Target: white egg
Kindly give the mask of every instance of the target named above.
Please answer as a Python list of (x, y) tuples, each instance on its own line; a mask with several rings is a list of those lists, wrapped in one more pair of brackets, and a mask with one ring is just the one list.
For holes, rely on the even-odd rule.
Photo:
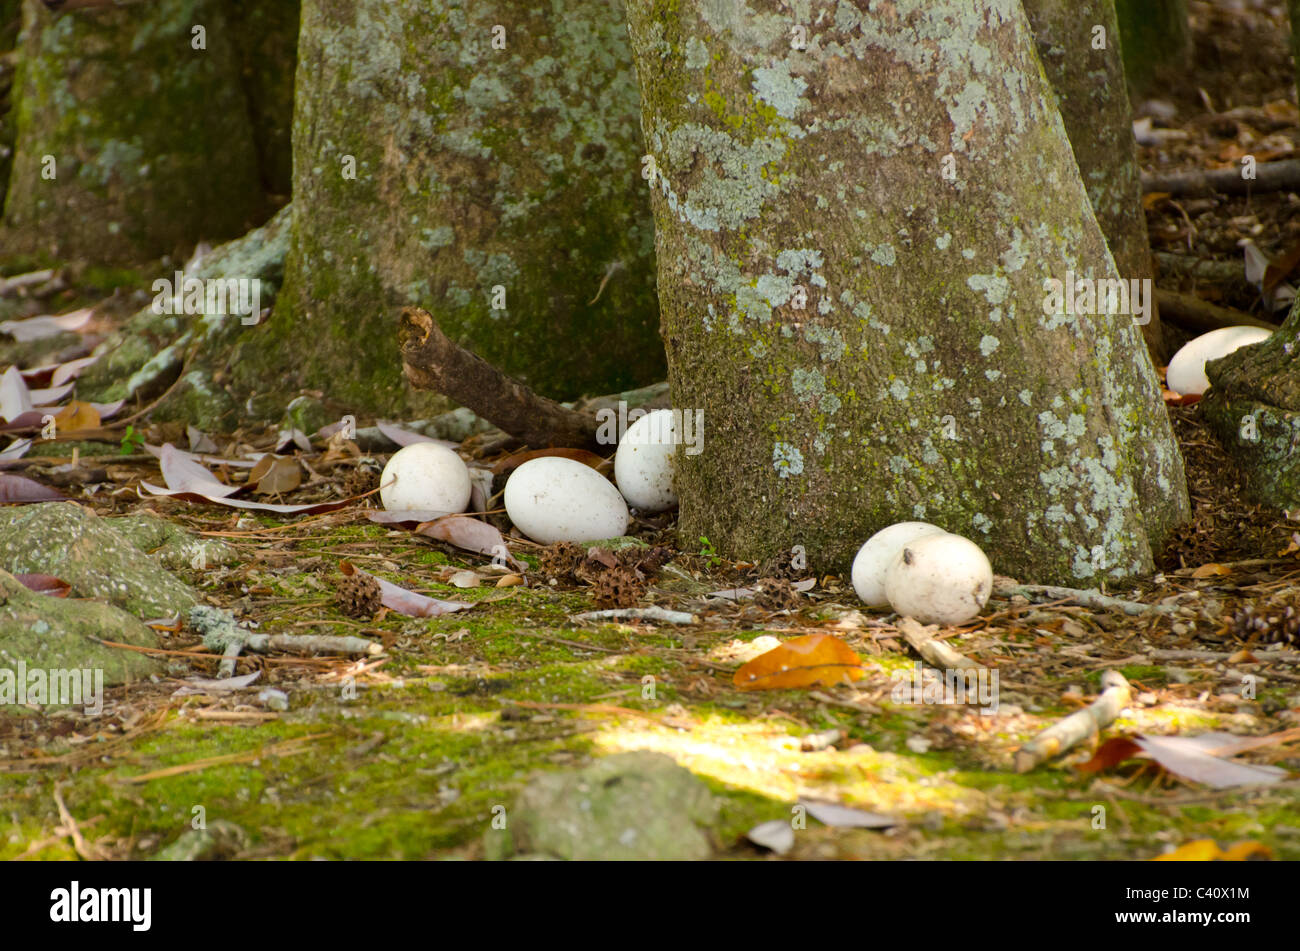
[(471, 483), (467, 466), (455, 452), (436, 443), (420, 442), (402, 448), (390, 458), (381, 475), (380, 499), (386, 510), (414, 510), (456, 513), (464, 511), (470, 501)]
[(930, 534), (943, 533), (943, 529), (929, 523), (914, 521), (904, 521), (889, 526), (877, 532), (861, 547), (854, 560), (851, 572), (852, 585), (858, 597), (869, 607), (883, 607), (889, 604), (884, 587), (884, 580), (887, 569), (903, 545)]
[(1192, 339), (1175, 354), (1169, 364), (1166, 376), (1168, 388), (1181, 395), (1201, 395), (1211, 386), (1204, 370), (1207, 361), (1221, 358), (1243, 346), (1261, 342), (1271, 336), (1271, 330), (1250, 326), (1235, 326), (1215, 330)]
[(628, 428), (618, 446), (614, 466), (615, 479), (622, 495), (632, 507), (645, 512), (661, 512), (677, 505), (677, 497), (672, 485), (678, 439), (673, 411), (666, 409), (654, 411), (638, 419)]
[(624, 535), (629, 519), (627, 505), (615, 486), (594, 470), (580, 462), (560, 457), (541, 457), (524, 462), (509, 476), (504, 493), (504, 502), (507, 513), (514, 525), (532, 540), (547, 545), (562, 541), (585, 543)]
[(897, 613), (914, 618), (924, 624), (961, 624), (976, 616), (992, 594), (993, 575), (989, 560), (977, 545), (964, 537), (946, 533), (926, 535), (904, 545), (893, 560), (885, 575), (885, 591), (890, 604)]

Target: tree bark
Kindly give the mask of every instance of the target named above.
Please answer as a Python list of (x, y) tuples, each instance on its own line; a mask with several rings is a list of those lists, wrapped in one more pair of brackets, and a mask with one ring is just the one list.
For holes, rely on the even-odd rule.
[(1126, 76), (1131, 95), (1144, 95), (1162, 75), (1187, 68), (1192, 47), (1186, 0), (1114, 0), (1121, 34)]
[(703, 451), (677, 460), (681, 535), (709, 537), (723, 552), (756, 561), (802, 545), (810, 565), (844, 569), (869, 534), (893, 521), (922, 518), (969, 537), (988, 551), (997, 571), (1061, 583), (1133, 577), (1152, 570), (1152, 550), (1189, 511), (1182, 467), (1145, 345), (1130, 316), (1069, 314), (1046, 304), (1046, 279), (1117, 278), (1040, 67), (1020, 0), (895, 0), (886, 11), (815, 0), (796, 19), (776, 0), (723, 7), (701, 0), (629, 0), (629, 22), (642, 96), (643, 126), (652, 163), (660, 293), (674, 406), (705, 411)]
[[(1024, 0), (1024, 7), (1034, 31), (1039, 55), (1054, 91), (1088, 195), (1121, 277), (1145, 280), (1154, 278), (1136, 147), (1113, 0)], [(1167, 358), (1159, 316), (1155, 312), (1141, 330), (1156, 363)]]
[(1211, 386), (1199, 405), (1207, 422), (1245, 475), (1248, 493), (1258, 502), (1281, 509), (1300, 509), (1300, 367), (1294, 357), (1300, 342), (1300, 307), (1293, 308), (1284, 323), (1265, 342), (1241, 348), (1223, 359), (1208, 362), (1206, 370)]
[[(4, 208), (3, 249), (10, 254), (32, 254), (104, 264), (134, 263), (181, 250), (199, 238), (219, 239), (243, 233), (264, 211), (248, 109), (239, 81), (238, 43), (221, 0), (161, 0), (125, 7), (52, 14), (37, 0), (27, 0), (25, 11), (19, 83), (14, 89), (18, 143)], [(195, 49), (197, 27), (203, 28), (206, 49)]]
[(664, 378), (664, 365), (653, 282), (653, 223), (637, 171), (642, 150), (636, 87), (621, 6), (614, 0), (567, 0), (562, 4), (472, 4), (444, 0), (308, 0), (303, 4), (295, 129), (295, 221), (286, 287), (265, 335), (264, 358), (244, 368), (251, 378), (268, 376), (276, 349), (308, 336), (313, 343), (293, 369), (293, 384), (323, 387), (360, 410), (394, 414), (445, 408), (445, 403), (412, 393), (403, 380), (393, 317), (404, 304), (426, 308), (451, 337), (547, 396), (565, 400), (585, 392), (608, 392)]

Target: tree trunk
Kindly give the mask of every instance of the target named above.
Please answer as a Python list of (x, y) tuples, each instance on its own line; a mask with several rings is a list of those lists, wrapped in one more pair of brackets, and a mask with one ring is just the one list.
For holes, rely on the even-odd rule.
[(11, 168), (16, 137), (16, 132), (12, 107), (16, 57), (13, 53), (16, 45), (22, 17), (22, 0), (0, 0), (0, 213), (3, 212), (5, 194)]
[[(247, 105), (239, 81), (239, 49), (221, 0), (153, 0), (145, 4), (52, 14), (37, 0), (26, 0), (19, 85), (14, 91), (18, 143), (4, 210), (4, 251), (102, 263), (132, 263), (179, 251), (201, 237), (215, 239), (241, 234), (264, 211)], [(194, 48), (201, 36), (207, 48)]]
[[(1038, 52), (1047, 76), (1058, 98), (1060, 110), (1088, 195), (1119, 272), (1126, 279), (1152, 280), (1153, 272), (1136, 147), (1113, 0), (1023, 0), (1036, 39)], [(1154, 308), (1150, 319), (1141, 329), (1156, 363), (1167, 359), (1159, 317)]]
[(1207, 365), (1207, 375), (1212, 385), (1199, 405), (1202, 413), (1229, 454), (1235, 458), (1246, 479), (1248, 492), (1257, 502), (1277, 508), (1300, 509), (1300, 369), (1294, 356), (1300, 341), (1300, 307), (1296, 307), (1278, 330), (1262, 343), (1246, 347)]
[(280, 348), (310, 338), (293, 373), (297, 384), (318, 386), (361, 410), (385, 413), (429, 410), (442, 399), (413, 393), (402, 379), (395, 326), (403, 304), (429, 310), (449, 336), (546, 395), (566, 400), (584, 392), (607, 392), (663, 378), (664, 363), (653, 282), (653, 222), (639, 176), (641, 143), (636, 85), (620, 3), (610, 0), (566, 0), (565, 4), (499, 5), (419, 0), (307, 0), (303, 6), (295, 131), (295, 222), (286, 284), (257, 359), (240, 369), (250, 380), (264, 374)]
[(1130, 92), (1136, 96), (1145, 94), (1163, 73), (1184, 70), (1187, 66), (1192, 47), (1186, 0), (1115, 0), (1126, 75)]
[(698, 0), (629, 0), (630, 29), (642, 93), (643, 127), (657, 174), (650, 189), (656, 219), (660, 293), (674, 406), (704, 411), (703, 452), (679, 457), (680, 532), (688, 540), (703, 534), (731, 555), (756, 560), (802, 545), (810, 565), (843, 569), (871, 532), (900, 519), (931, 520), (982, 545), (999, 572), (1070, 583), (1130, 577), (1152, 570), (1152, 550), (1189, 511), (1182, 466), (1146, 348), (1130, 316), (1064, 314), (1058, 301), (1046, 308), (1045, 280), (1117, 277), (1036, 57), (1020, 0), (896, 0), (882, 13), (816, 0), (793, 20), (777, 0), (756, 0), (738, 10)]
[(1300, 89), (1300, 0), (1287, 0), (1287, 4), (1291, 28), (1291, 47), (1293, 55), (1293, 65), (1295, 72), (1298, 92)]

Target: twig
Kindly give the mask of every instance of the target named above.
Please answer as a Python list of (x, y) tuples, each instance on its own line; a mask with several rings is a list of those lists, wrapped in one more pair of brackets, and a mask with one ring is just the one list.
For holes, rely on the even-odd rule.
[(85, 861), (94, 861), (100, 857), (85, 840), (76, 821), (70, 813), (63, 798), (60, 786), (56, 784), (53, 791), (53, 797), (57, 806), (64, 829), (71, 838), (76, 851)]
[(1126, 679), (1116, 670), (1106, 670), (1101, 677), (1102, 693), (1091, 705), (1066, 717), (1040, 733), (1020, 748), (1015, 755), (1015, 768), (1020, 774), (1029, 771), (1048, 759), (1065, 752), (1082, 742), (1094, 736), (1115, 720), (1130, 701), (1131, 689)]
[(1143, 174), (1141, 178), (1143, 193), (1162, 192), (1174, 195), (1213, 193), (1238, 195), (1300, 188), (1300, 160), (1289, 159), (1273, 162), (1257, 163), (1255, 179), (1243, 179), (1240, 166), (1210, 171), (1199, 170), (1150, 174)]
[(141, 784), (159, 778), (164, 778), (201, 770), (216, 765), (225, 765), (256, 760), (268, 756), (289, 756), (308, 751), (303, 745), (309, 741), (332, 735), (331, 730), (291, 739), (278, 744), (246, 752), (210, 757), (125, 778), (121, 781), (128, 784)]
[[(1227, 661), (1237, 656), (1238, 652), (1234, 653), (1204, 650), (1152, 649), (1141, 651), (1143, 655), (1153, 660), (1178, 661), (1196, 660), (1219, 661)], [(1274, 661), (1285, 663), (1300, 663), (1300, 652), (1261, 650), (1246, 650), (1258, 663), (1266, 663)], [(1251, 661), (1239, 661), (1246, 664)]]
[(1055, 586), (1039, 585), (1016, 585), (1000, 587), (995, 586), (994, 594), (1000, 597), (1008, 598), (1018, 595), (1028, 598), (1065, 599), (1084, 606), (1102, 610), (1117, 610), (1130, 615), (1138, 615), (1146, 613), (1171, 613), (1176, 609), (1169, 605), (1150, 605), (1107, 596), (1096, 590), (1086, 590)]
[(940, 670), (963, 669), (980, 669), (981, 665), (959, 653), (934, 636), (938, 629), (937, 625), (922, 625), (912, 617), (902, 617), (895, 625), (897, 630), (914, 650), (927, 662)]
[(1277, 326), (1238, 310), (1225, 308), (1210, 303), (1190, 294), (1156, 289), (1156, 300), (1162, 320), (1168, 320), (1198, 332), (1206, 332), (1225, 327), (1248, 325), (1276, 331)]
[(669, 610), (653, 606), (641, 608), (630, 608), (601, 610), (582, 613), (570, 616), (571, 621), (580, 622), (609, 620), (643, 620), (685, 625), (698, 623), (698, 617), (690, 613)]

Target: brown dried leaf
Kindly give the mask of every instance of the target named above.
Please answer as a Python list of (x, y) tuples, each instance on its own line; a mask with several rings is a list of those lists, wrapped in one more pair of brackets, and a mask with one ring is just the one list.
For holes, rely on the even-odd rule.
[(742, 690), (781, 689), (845, 683), (861, 679), (865, 676), (859, 657), (844, 641), (830, 635), (810, 634), (792, 639), (748, 662), (737, 671), (733, 679), (734, 685)]

